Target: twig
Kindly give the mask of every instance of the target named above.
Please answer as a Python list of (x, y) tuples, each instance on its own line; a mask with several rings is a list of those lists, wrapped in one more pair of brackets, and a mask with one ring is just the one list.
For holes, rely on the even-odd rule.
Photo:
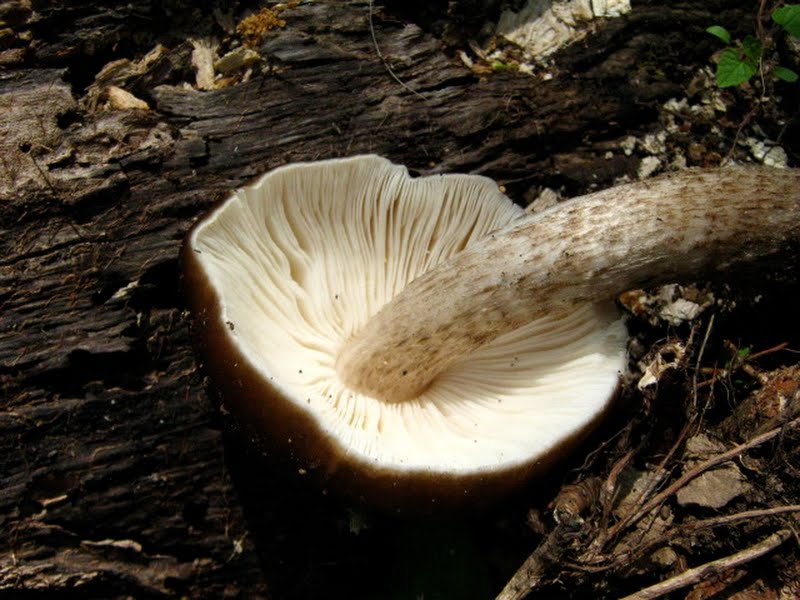
[(544, 565), (538, 552), (533, 552), (507, 583), (495, 600), (520, 600), (526, 597), (539, 584), (544, 573)]
[(601, 443), (596, 448), (589, 452), (581, 466), (572, 470), (577, 473), (584, 472), (589, 469), (590, 465), (594, 460), (598, 454), (608, 447), (619, 437), (624, 433), (630, 434), (631, 423), (628, 423), (615, 433)]
[(644, 555), (649, 555), (658, 548), (672, 543), (686, 534), (694, 531), (728, 525), (742, 521), (756, 519), (790, 513), (800, 512), (800, 505), (787, 505), (770, 508), (750, 510), (682, 524), (672, 528), (664, 537), (625, 551), (621, 554), (616, 554), (606, 559), (605, 563), (599, 566), (589, 566), (582, 564), (570, 564), (571, 567), (577, 570), (585, 570), (589, 572), (599, 572), (619, 567), (624, 564), (620, 561), (625, 560), (625, 564), (630, 564)]
[[(695, 412), (687, 421), (673, 445), (654, 471), (654, 475), (641, 492), (636, 500), (635, 505), (641, 503), (661, 484), (663, 480), (670, 472), (666, 465), (677, 452), (688, 436), (690, 431), (698, 419)], [(693, 376), (693, 408), (697, 407), (698, 392), (697, 373), (714, 324), (715, 316), (712, 314), (704, 334), (698, 353)], [(606, 535), (599, 542), (598, 547), (603, 548), (623, 530), (636, 519), (642, 518), (637, 513), (633, 514), (623, 518), (608, 530)], [(687, 347), (691, 345), (697, 328), (692, 329)]]
[(767, 0), (760, 0), (759, 7), (757, 12), (756, 21), (756, 26), (757, 36), (760, 42), (763, 44), (765, 39), (765, 33), (763, 23)]
[(715, 315), (712, 314), (707, 325), (704, 336), (699, 349), (692, 378), (693, 378), (693, 399), (692, 408), (696, 410), (697, 409), (698, 395), (697, 393), (698, 387), (697, 375), (700, 369), (700, 365), (715, 321)]
[(603, 501), (603, 526), (607, 523), (608, 517), (612, 509), (613, 502), (617, 489), (617, 485), (619, 477), (623, 471), (630, 463), (636, 453), (636, 449), (630, 449), (625, 455), (614, 464), (601, 490)]
[(511, 578), (500, 593), (496, 596), (495, 600), (522, 600), (535, 588), (539, 585), (549, 565), (564, 553), (565, 547), (563, 537), (564, 527), (559, 525), (554, 528), (543, 541), (524, 562)]
[(45, 183), (48, 188), (52, 193), (57, 194), (57, 191), (51, 182), (49, 178), (38, 162), (32, 154), (28, 153), (28, 155), (34, 166), (43, 179)]
[(721, 166), (726, 166), (732, 159), (742, 133), (744, 129), (752, 120), (761, 109), (760, 101), (745, 115), (737, 128), (729, 151), (721, 162)]
[(394, 80), (405, 89), (416, 96), (424, 100), (426, 100), (424, 96), (412, 88), (404, 82), (396, 75), (383, 54), (380, 49), (376, 36), (373, 23), (373, 0), (369, 0), (369, 25), (371, 37), (378, 57), (380, 58), (387, 71)]
[[(693, 420), (685, 424), (676, 440), (666, 455), (660, 462), (654, 471), (654, 476), (637, 498), (635, 504), (641, 503), (648, 497), (670, 472), (666, 466), (685, 440), (689, 432), (693, 425)], [(607, 546), (608, 542), (613, 540), (621, 531), (625, 529), (636, 520), (638, 521), (641, 517), (638, 512), (623, 518), (612, 527), (608, 531), (606, 536), (599, 545), (601, 548)]]
[(752, 354), (746, 357), (745, 361), (749, 362), (757, 359), (769, 354), (777, 352), (785, 349), (789, 346), (788, 342), (783, 342), (775, 346)]
[(787, 429), (797, 427), (800, 423), (799, 417), (781, 426), (773, 429), (731, 449), (726, 452), (716, 455), (688, 470), (672, 484), (647, 502), (621, 527), (614, 528), (611, 533), (615, 536), (623, 529), (636, 523), (653, 509), (660, 506), (667, 498), (682, 488), (690, 481), (716, 466), (732, 459), (748, 450), (758, 446), (780, 435)]
[(756, 509), (697, 521), (682, 525), (683, 529), (697, 530), (696, 529), (715, 527), (732, 523), (743, 520), (794, 512), (800, 512), (800, 505), (786, 505), (765, 509)]
[(621, 600), (649, 600), (660, 597), (690, 585), (698, 583), (712, 575), (747, 563), (764, 555), (775, 549), (791, 537), (792, 533), (790, 529), (781, 529), (760, 542), (741, 551), (723, 558), (715, 560), (685, 571), (676, 576), (622, 598)]
[(768, 377), (758, 372), (752, 365), (753, 362), (770, 354), (782, 351), (793, 352), (788, 347), (788, 342), (783, 342), (775, 346), (755, 353), (742, 358), (737, 358), (730, 368), (721, 370), (716, 367), (699, 369), (701, 372), (712, 374), (710, 378), (696, 384), (697, 389), (707, 387), (717, 382), (719, 378), (727, 378), (738, 369), (742, 370), (747, 374), (757, 380), (763, 385), (768, 381)]

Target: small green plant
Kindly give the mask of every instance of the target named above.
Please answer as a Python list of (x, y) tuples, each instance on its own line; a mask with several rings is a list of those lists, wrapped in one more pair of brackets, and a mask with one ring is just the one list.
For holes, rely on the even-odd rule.
[[(707, 32), (721, 40), (728, 46), (720, 56), (715, 75), (717, 84), (722, 88), (740, 85), (748, 81), (761, 70), (764, 64), (764, 56), (769, 47), (762, 31), (758, 36), (748, 35), (742, 40), (734, 40), (728, 30), (721, 26), (715, 25), (706, 29)], [(782, 6), (774, 10), (771, 14), (772, 20), (784, 30), (788, 35), (800, 38), (800, 4)], [(772, 74), (778, 79), (792, 83), (798, 81), (798, 73), (787, 67), (775, 64), (771, 69)]]

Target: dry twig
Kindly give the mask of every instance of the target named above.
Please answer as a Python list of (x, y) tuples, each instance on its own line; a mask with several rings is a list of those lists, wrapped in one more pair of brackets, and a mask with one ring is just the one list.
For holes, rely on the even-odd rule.
[[(665, 456), (653, 471), (654, 475), (652, 479), (640, 494), (636, 501), (636, 505), (641, 505), (648, 496), (661, 484), (664, 479), (672, 471), (667, 466), (687, 437), (689, 432), (694, 425), (694, 421), (690, 421), (685, 424), (673, 445)], [(595, 546), (599, 548), (606, 547), (608, 543), (616, 538), (619, 533), (635, 522), (634, 519), (638, 520), (642, 517), (637, 513), (634, 513), (622, 519), (609, 529), (606, 534)]]
[(373, 18), (374, 9), (373, 0), (369, 0), (369, 27), (371, 36), (376, 53), (382, 62), (387, 71), (394, 80), (405, 89), (414, 95), (424, 100), (424, 96), (412, 88), (398, 77), (391, 67), (380, 49), (374, 29)]
[(763, 509), (755, 509), (682, 524), (674, 527), (661, 538), (612, 556), (601, 566), (588, 566), (584, 564), (570, 564), (573, 568), (590, 572), (599, 572), (627, 565), (643, 556), (650, 554), (658, 548), (669, 545), (688, 533), (700, 530), (733, 524), (739, 522), (792, 513), (800, 512), (800, 505), (786, 505)]
[(715, 527), (741, 521), (763, 517), (795, 512), (800, 512), (800, 505), (787, 505), (764, 509), (756, 509), (697, 521), (683, 525), (684, 529), (694, 530)]
[(550, 533), (525, 561), (508, 582), (495, 600), (521, 600), (539, 585), (549, 565), (559, 558), (565, 550), (563, 540), (564, 526), (557, 526)]
[(774, 439), (786, 430), (800, 425), (800, 418), (797, 418), (781, 426), (773, 429), (727, 451), (712, 457), (688, 470), (672, 484), (644, 504), (631, 518), (624, 522), (624, 527), (612, 528), (609, 533), (609, 539), (618, 534), (624, 529), (632, 526), (653, 510), (660, 506), (665, 500), (698, 476), (709, 470), (738, 456), (748, 450)]
[(766, 554), (778, 547), (793, 535), (789, 528), (779, 530), (758, 543), (741, 551), (723, 558), (715, 560), (685, 571), (671, 578), (627, 596), (620, 600), (649, 600), (660, 597), (693, 584), (699, 583), (710, 576), (735, 567), (745, 564)]

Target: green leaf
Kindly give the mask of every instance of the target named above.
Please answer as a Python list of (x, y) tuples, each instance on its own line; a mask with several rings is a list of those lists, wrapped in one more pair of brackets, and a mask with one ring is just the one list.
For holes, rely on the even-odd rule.
[(519, 65), (515, 63), (508, 63), (500, 61), (493, 61), (491, 64), (491, 68), (495, 71), (519, 70)]
[(783, 28), (786, 32), (795, 37), (800, 37), (800, 5), (786, 5), (775, 10), (772, 14), (772, 19)]
[(761, 59), (763, 49), (760, 41), (755, 37), (751, 35), (747, 35), (742, 42), (742, 48), (746, 57), (749, 58), (751, 62), (756, 63)]
[(714, 25), (707, 28), (705, 31), (710, 34), (718, 38), (722, 41), (727, 44), (731, 44), (731, 36), (727, 29), (723, 27), (718, 25)]
[(773, 71), (775, 77), (786, 82), (793, 83), (798, 81), (798, 73), (789, 68), (780, 66), (776, 66)]
[(735, 50), (729, 49), (723, 52), (718, 63), (716, 71), (716, 80), (718, 85), (723, 88), (728, 87), (737, 86), (748, 81), (757, 71), (756, 65), (749, 61), (741, 59)]

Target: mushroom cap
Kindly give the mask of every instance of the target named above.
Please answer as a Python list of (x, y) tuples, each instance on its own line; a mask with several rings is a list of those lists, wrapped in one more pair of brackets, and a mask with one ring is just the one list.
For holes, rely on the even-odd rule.
[[(422, 510), (441, 505), (482, 504), (505, 493), (560, 459), (601, 417), (613, 400), (626, 359), (626, 331), (616, 309), (608, 304), (591, 304), (535, 321), (498, 338), (454, 362), (424, 393), (408, 401), (392, 403), (351, 390), (338, 377), (335, 364), (339, 348), (374, 314), (413, 279), (523, 214), (488, 178), (468, 175), (440, 175), (412, 178), (405, 168), (374, 155), (279, 167), (226, 199), (191, 228), (182, 251), (185, 284), (200, 355), (223, 405), (267, 454), (292, 459), (299, 472), (318, 476), (327, 485), (385, 508)], [(447, 302), (448, 290), (442, 290), (441, 302)]]

